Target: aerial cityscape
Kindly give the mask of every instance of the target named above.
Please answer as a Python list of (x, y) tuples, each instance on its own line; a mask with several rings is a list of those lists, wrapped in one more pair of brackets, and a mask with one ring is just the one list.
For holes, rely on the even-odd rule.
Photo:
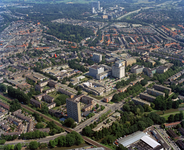
[(184, 150), (184, 0), (58, 0), (0, 0), (0, 149), (7, 150), (34, 150), (38, 149), (49, 150), (163, 150)]

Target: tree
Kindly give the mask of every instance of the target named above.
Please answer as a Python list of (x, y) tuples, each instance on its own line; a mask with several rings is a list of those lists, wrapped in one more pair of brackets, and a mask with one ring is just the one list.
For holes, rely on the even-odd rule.
[(116, 150), (127, 150), (129, 149), (123, 146), (124, 145), (119, 144), (116, 148)]
[(75, 122), (73, 118), (68, 118), (64, 121), (64, 125), (68, 127), (74, 128), (76, 126)]
[(50, 145), (53, 149), (56, 145), (56, 144), (55, 140), (50, 140), (49, 143), (49, 147)]
[(141, 81), (141, 85), (144, 86), (149, 82), (145, 79), (144, 79), (142, 80)]
[(82, 93), (80, 89), (77, 94), (77, 95), (81, 95)]
[(0, 140), (0, 145), (3, 145), (6, 141), (7, 140), (4, 139)]
[(180, 111), (179, 118), (179, 120), (182, 120), (184, 117), (183, 113), (184, 112)]
[(80, 145), (83, 141), (83, 139), (81, 135), (74, 131), (73, 131), (69, 134), (74, 137), (75, 141), (76, 146), (77, 145)]
[(19, 143), (15, 145), (15, 150), (21, 150), (22, 146), (20, 143)]
[(32, 150), (36, 150), (38, 147), (38, 142), (36, 141), (31, 141), (29, 144), (29, 148)]
[(100, 108), (99, 107), (99, 104), (96, 104), (96, 109)]
[(111, 135), (107, 135), (102, 141), (102, 143), (106, 144), (113, 143), (116, 139), (117, 138)]
[(48, 110), (49, 110), (46, 104), (42, 104), (41, 111), (43, 114), (48, 114)]
[(123, 109), (124, 111), (128, 111), (129, 113), (130, 109), (130, 108), (128, 104), (124, 104), (126, 105), (123, 105)]
[(64, 136), (60, 136), (58, 141), (58, 145), (62, 147), (66, 146), (66, 137)]
[(168, 118), (168, 122), (174, 122), (174, 115), (170, 115)]
[(45, 126), (41, 123), (37, 123), (35, 127), (35, 128), (39, 129), (44, 127)]
[(181, 125), (184, 129), (184, 121), (183, 122), (182, 120)]
[(101, 105), (101, 110), (104, 110), (105, 108), (105, 106)]
[(7, 89), (5, 85), (4, 84), (0, 84), (0, 91), (2, 92), (6, 92)]
[(62, 105), (66, 103), (66, 98), (68, 98), (68, 96), (64, 94), (60, 94), (54, 101), (56, 104), (56, 106), (58, 106)]
[(91, 137), (91, 136), (93, 133), (93, 132), (90, 126), (85, 126), (87, 127), (83, 128), (82, 133), (84, 135)]
[(180, 114), (175, 114), (174, 119), (174, 121), (179, 121), (180, 119)]
[(178, 124), (176, 127), (176, 129), (180, 128), (181, 126), (181, 124)]
[(173, 104), (173, 108), (175, 109), (179, 108), (179, 102), (178, 101), (174, 101)]
[(4, 146), (4, 150), (11, 150), (11, 145), (7, 144), (9, 145)]
[(75, 144), (75, 139), (71, 136), (68, 134), (66, 136), (66, 145), (70, 147), (71, 146)]
[(19, 109), (21, 109), (21, 106), (17, 99), (15, 99), (15, 100), (11, 102), (10, 109), (11, 112), (13, 112)]

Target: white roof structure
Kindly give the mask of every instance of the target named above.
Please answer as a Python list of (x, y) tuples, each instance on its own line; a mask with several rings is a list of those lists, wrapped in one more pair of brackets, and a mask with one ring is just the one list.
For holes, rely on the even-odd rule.
[(160, 143), (159, 145), (159, 143), (148, 136), (144, 136), (140, 139), (151, 147), (154, 148), (161, 145)]
[(80, 79), (84, 79), (86, 77), (84, 76), (80, 76), (76, 78), (78, 79), (79, 82)]
[(146, 134), (140, 131), (138, 131), (134, 133), (130, 135), (129, 135), (126, 137), (118, 141), (118, 143), (124, 145), (122, 146), (127, 147), (132, 144), (139, 140), (144, 136), (146, 136)]

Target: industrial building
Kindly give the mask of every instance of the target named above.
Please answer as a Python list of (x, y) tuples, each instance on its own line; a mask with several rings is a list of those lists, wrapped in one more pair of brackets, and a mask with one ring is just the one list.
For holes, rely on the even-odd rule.
[(156, 138), (159, 143), (161, 143), (162, 147), (166, 150), (171, 150), (171, 148), (162, 138), (158, 133), (156, 130), (151, 130), (152, 135)]
[(139, 144), (139, 147), (143, 146), (141, 147), (143, 148), (148, 147), (148, 149), (153, 150), (159, 147), (161, 147), (161, 144), (154, 140), (146, 134), (144, 132), (138, 131), (134, 133), (123, 138), (119, 138), (121, 139), (117, 140), (117, 143), (123, 145), (123, 146), (128, 148), (128, 147), (132, 146), (130, 145), (135, 143)]
[(150, 107), (151, 104), (149, 102), (142, 100), (138, 98), (132, 98), (132, 100), (135, 104), (140, 105), (138, 104), (143, 105), (149, 105)]
[(121, 61), (116, 61), (114, 66), (112, 68), (112, 76), (116, 78), (121, 78), (125, 77), (125, 66), (122, 65)]
[(163, 95), (161, 96), (165, 97), (165, 93), (152, 89), (148, 88), (147, 91), (147, 93), (154, 96), (158, 96)]
[(161, 85), (155, 84), (153, 87), (154, 89), (162, 92), (165, 92), (165, 90), (168, 90), (169, 93), (171, 93), (171, 88), (166, 87)]
[(92, 59), (94, 62), (98, 63), (102, 61), (102, 55), (97, 53), (94, 53)]
[(146, 93), (140, 93), (140, 98), (150, 102), (152, 102), (157, 98)]

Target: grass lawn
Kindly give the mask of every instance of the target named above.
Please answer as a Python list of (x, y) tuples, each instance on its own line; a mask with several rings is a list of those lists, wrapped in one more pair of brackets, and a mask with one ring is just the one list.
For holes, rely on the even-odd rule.
[[(179, 112), (179, 110), (177, 109), (168, 109), (170, 110), (162, 111), (157, 111), (156, 113), (159, 115), (164, 115), (172, 113)], [(164, 112), (164, 113), (163, 114), (163, 112)]]
[(85, 79), (81, 79), (81, 82), (85, 82), (89, 80), (88, 78), (83, 78)]
[(48, 95), (55, 98), (53, 99), (55, 99), (61, 94), (59, 94), (55, 91), (48, 94)]
[(3, 96), (1, 94), (0, 97), (1, 101), (3, 101), (3, 102), (8, 104), (9, 103), (11, 102)]
[(46, 86), (43, 88), (44, 91), (50, 89), (50, 87)]
[(56, 110), (62, 107), (60, 106), (52, 108), (55, 110)]
[(97, 99), (98, 100), (100, 100), (104, 97), (102, 96), (97, 96), (90, 94), (90, 96)]
[(108, 102), (110, 104), (114, 104), (114, 102), (110, 102), (112, 101)]
[[(174, 112), (162, 115), (160, 116), (163, 117), (167, 120), (168, 120), (168, 118), (171, 114), (174, 115), (178, 113), (180, 113), (180, 111), (176, 111)], [(184, 115), (184, 112), (183, 113)]]
[(183, 108), (184, 107), (184, 103), (183, 103), (179, 105), (179, 108)]

